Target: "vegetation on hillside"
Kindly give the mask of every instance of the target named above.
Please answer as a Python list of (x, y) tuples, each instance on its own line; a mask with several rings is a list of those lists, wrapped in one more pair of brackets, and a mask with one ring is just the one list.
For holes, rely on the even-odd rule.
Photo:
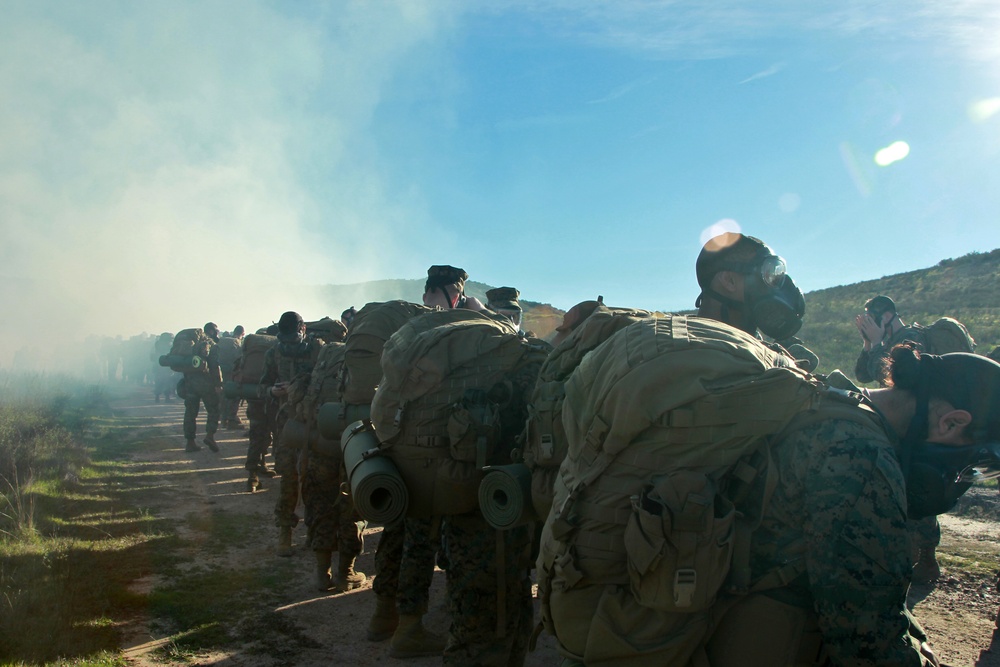
[(942, 316), (950, 316), (964, 323), (977, 342), (977, 352), (985, 354), (1000, 344), (1000, 248), (987, 253), (974, 253), (955, 259), (944, 260), (934, 267), (884, 277), (879, 279), (814, 291), (806, 294), (807, 309), (805, 322), (798, 336), (821, 357), (820, 371), (827, 372), (838, 367), (852, 377), (855, 362), (862, 345), (854, 320), (868, 299), (880, 294), (889, 296), (895, 301), (899, 314), (906, 323), (930, 324)]

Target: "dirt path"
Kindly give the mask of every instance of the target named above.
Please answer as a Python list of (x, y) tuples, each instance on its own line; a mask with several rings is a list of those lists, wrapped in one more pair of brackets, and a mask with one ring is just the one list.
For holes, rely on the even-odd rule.
[[(260, 646), (221, 653), (202, 653), (194, 657), (194, 664), (266, 666), (290, 663), (304, 667), (338, 665), (441, 665), (439, 656), (400, 661), (388, 657), (388, 642), (372, 643), (365, 639), (365, 630), (375, 604), (369, 581), (360, 589), (342, 595), (323, 594), (314, 590), (314, 561), (312, 551), (303, 548), (305, 529), (301, 523), (293, 534), (293, 558), (280, 560), (274, 553), (277, 531), (271, 520), (278, 480), (263, 480), (264, 488), (253, 494), (246, 492), (244, 465), (247, 439), (236, 431), (220, 430), (216, 437), (222, 452), (214, 454), (207, 449), (191, 454), (185, 452), (181, 428), (183, 405), (176, 399), (168, 403), (157, 403), (142, 390), (113, 405), (116, 416), (154, 418), (157, 422), (134, 435), (141, 442), (133, 458), (150, 487), (157, 489), (144, 504), (157, 517), (176, 519), (179, 533), (189, 554), (198, 564), (240, 568), (245, 565), (292, 560), (294, 575), (281, 592), (283, 600), (271, 610), (283, 620), (297, 626), (308, 640), (277, 657), (260, 653)], [(198, 551), (202, 536), (200, 515), (213, 516), (219, 513), (250, 514), (259, 519), (258, 527), (241, 545), (229, 548), (223, 553)], [(154, 652), (170, 642), (143, 622), (137, 623), (124, 647), (129, 663), (140, 667), (163, 664), (163, 654)], [(444, 595), (445, 573), (437, 570), (432, 583), (430, 609), (424, 624), (437, 632), (446, 633), (448, 621)], [(536, 651), (528, 655), (527, 667), (557, 666), (559, 660), (551, 637), (541, 636)], [(373, 559), (381, 528), (366, 531), (364, 553), (359, 557), (357, 567), (370, 575), (374, 572)], [(136, 583), (134, 589), (148, 591), (164, 582), (156, 575)], [(199, 419), (199, 443), (204, 432), (204, 415)], [(242, 610), (235, 610), (231, 621), (236, 619)]]
[[(185, 453), (181, 432), (182, 404), (178, 401), (155, 403), (148, 389), (134, 392), (112, 406), (117, 417), (152, 419), (151, 425), (135, 431), (134, 463), (151, 491), (141, 502), (156, 517), (174, 519), (184, 552), (199, 566), (217, 566), (234, 569), (280, 561), (274, 554), (276, 531), (270, 519), (278, 480), (264, 480), (264, 489), (252, 494), (246, 492), (243, 465), (246, 448), (245, 436), (235, 431), (220, 430), (217, 437), (222, 452)], [(944, 576), (937, 586), (911, 588), (910, 600), (940, 659), (948, 665), (1000, 667), (1000, 637), (994, 642), (994, 621), (1000, 599), (993, 585), (1000, 557), (996, 523), (944, 516), (941, 550)], [(313, 556), (301, 546), (306, 532), (301, 524), (295, 531), (291, 575), (281, 592), (281, 601), (270, 609), (277, 622), (295, 624), (303, 640), (279, 650), (263, 650), (255, 642), (234, 650), (188, 656), (186, 664), (267, 666), (291, 664), (304, 666), (409, 664), (415, 666), (440, 664), (440, 657), (400, 661), (388, 658), (388, 644), (366, 642), (364, 632), (375, 602), (369, 586), (341, 595), (320, 594), (313, 589)], [(147, 619), (137, 619), (123, 648), (130, 664), (142, 667), (164, 664), (164, 655), (155, 651), (171, 641)], [(204, 523), (221, 514), (252, 515), (255, 528), (241, 540), (223, 550), (202, 548)], [(436, 571), (426, 625), (438, 632), (446, 632), (448, 619), (444, 609), (444, 572)], [(528, 656), (527, 667), (556, 666), (560, 661), (551, 637), (541, 635), (537, 649)], [(365, 552), (359, 559), (357, 568), (371, 575), (379, 528), (366, 532)], [(135, 591), (149, 591), (165, 583), (161, 575), (155, 574), (134, 584)], [(980, 491), (981, 502), (1000, 504), (995, 491)], [(225, 620), (235, 622), (246, 611), (237, 600), (231, 617)], [(199, 421), (200, 435), (204, 428), (204, 416)]]

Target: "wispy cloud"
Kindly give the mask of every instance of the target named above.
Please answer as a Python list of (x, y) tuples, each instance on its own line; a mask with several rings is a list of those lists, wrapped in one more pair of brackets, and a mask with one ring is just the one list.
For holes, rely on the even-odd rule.
[(638, 88), (654, 83), (655, 77), (647, 77), (623, 85), (616, 88), (604, 96), (593, 100), (589, 100), (587, 104), (595, 105), (607, 103), (622, 98)]
[(756, 73), (738, 83), (743, 84), (770, 77), (780, 72), (785, 67), (784, 63), (776, 63), (765, 69)]

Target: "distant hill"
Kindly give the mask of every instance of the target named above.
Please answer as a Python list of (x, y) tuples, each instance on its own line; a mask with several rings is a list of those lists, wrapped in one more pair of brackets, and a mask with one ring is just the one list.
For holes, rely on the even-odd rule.
[(838, 367), (853, 378), (854, 363), (861, 348), (861, 338), (854, 323), (854, 316), (862, 311), (864, 303), (873, 296), (883, 294), (893, 298), (903, 322), (929, 324), (943, 316), (953, 317), (964, 323), (977, 342), (976, 352), (986, 354), (1000, 343), (1000, 248), (987, 253), (974, 253), (955, 259), (944, 260), (934, 267), (888, 276), (878, 279), (806, 293), (806, 318), (799, 337), (820, 356), (820, 372), (826, 372)]
[[(806, 319), (799, 336), (821, 359), (819, 371), (826, 372), (838, 368), (853, 377), (854, 364), (861, 347), (861, 340), (853, 321), (868, 299), (880, 293), (892, 297), (904, 322), (928, 324), (945, 315), (953, 317), (964, 323), (978, 343), (976, 351), (985, 354), (1000, 344), (1000, 248), (987, 253), (974, 253), (955, 259), (943, 260), (936, 266), (852, 284), (813, 291), (806, 294)], [(331, 305), (330, 311), (338, 313), (349, 304), (359, 308), (367, 302), (400, 299), (420, 303), (425, 279), (414, 279), (382, 280), (350, 285), (330, 285), (317, 288), (320, 298)], [(564, 311), (545, 303), (520, 301), (525, 311), (523, 328), (534, 332), (540, 337), (548, 337), (561, 322)], [(486, 302), (485, 292), (494, 287), (471, 280), (466, 286), (466, 293)], [(618, 304), (642, 308), (644, 304)]]

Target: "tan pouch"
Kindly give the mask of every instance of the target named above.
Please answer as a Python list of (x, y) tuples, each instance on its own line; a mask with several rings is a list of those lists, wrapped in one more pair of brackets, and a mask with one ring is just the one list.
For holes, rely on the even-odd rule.
[(736, 511), (732, 504), (717, 493), (715, 483), (699, 471), (684, 470), (670, 473), (632, 498), (632, 513), (625, 528), (624, 538), (630, 587), (638, 604), (661, 611), (688, 613), (700, 612), (711, 606), (728, 575), (733, 553)]

